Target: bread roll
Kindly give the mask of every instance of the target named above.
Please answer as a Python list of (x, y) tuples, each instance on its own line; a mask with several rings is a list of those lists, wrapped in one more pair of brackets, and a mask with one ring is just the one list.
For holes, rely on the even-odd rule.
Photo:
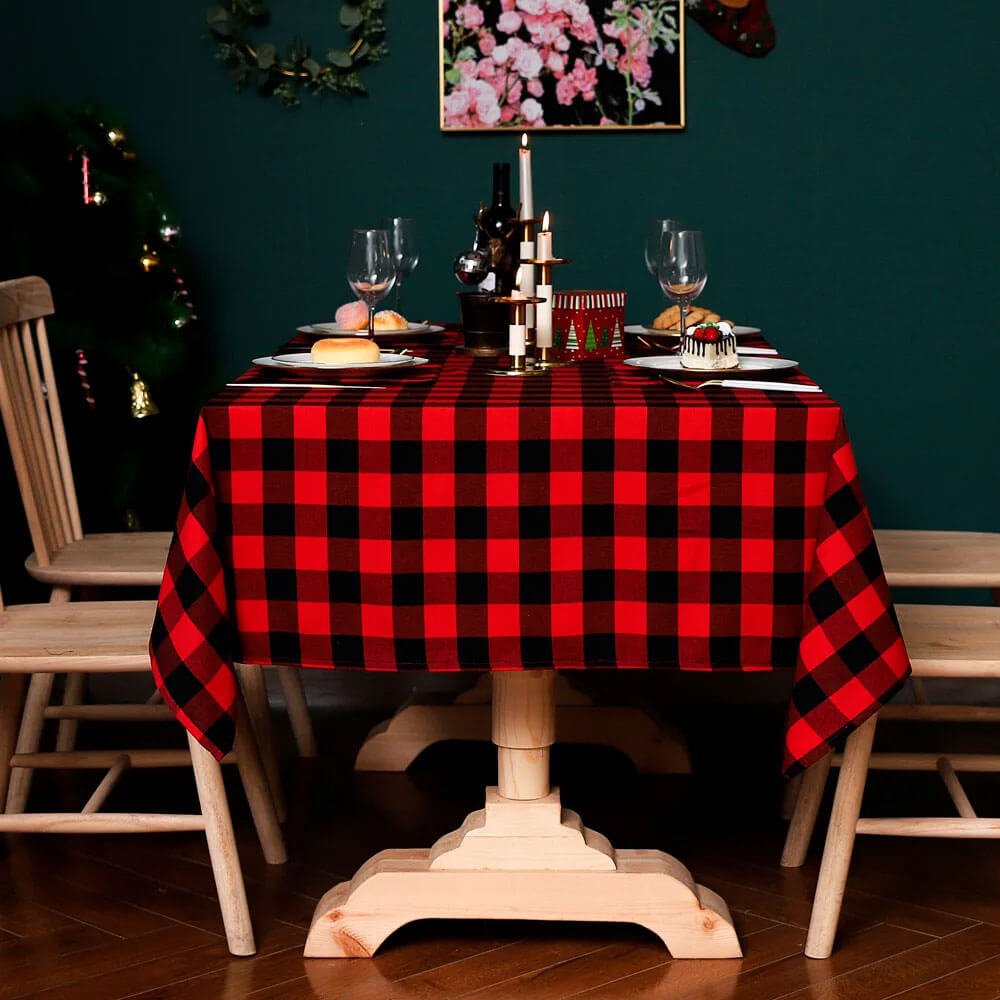
[(403, 331), (408, 329), (408, 322), (402, 315), (395, 311), (391, 310), (383, 310), (375, 314), (374, 319), (374, 328), (379, 331)]
[(376, 344), (366, 338), (338, 337), (318, 340), (311, 347), (311, 360), (316, 363), (327, 364), (345, 364), (377, 362), (380, 358), (380, 351)]

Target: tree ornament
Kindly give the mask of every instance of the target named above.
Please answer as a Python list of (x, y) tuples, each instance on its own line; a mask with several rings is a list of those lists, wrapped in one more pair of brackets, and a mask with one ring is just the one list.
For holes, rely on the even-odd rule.
[(106, 205), (108, 201), (108, 196), (102, 191), (98, 190), (93, 192), (90, 198), (90, 203), (99, 207)]
[(773, 21), (768, 11), (767, 0), (686, 0), (686, 12), (717, 40), (745, 55), (755, 57), (765, 56), (774, 48), (776, 35)]
[(132, 371), (132, 381), (130, 387), (130, 409), (132, 418), (137, 420), (156, 415), (160, 412), (157, 406), (150, 396), (148, 388), (145, 382), (137, 371)]
[(76, 372), (87, 408), (91, 410), (96, 409), (96, 404), (89, 378), (88, 369), (89, 361), (86, 352), (82, 349), (75, 349), (76, 368)]
[(180, 226), (170, 222), (165, 214), (161, 218), (161, 224), (159, 228), (159, 234), (161, 239), (168, 244), (180, 236), (181, 232)]
[(126, 140), (125, 132), (119, 128), (112, 127), (107, 130), (106, 135), (109, 144), (114, 148), (120, 148), (125, 144)]
[(160, 258), (155, 250), (151, 250), (147, 244), (143, 245), (143, 253), (139, 260), (139, 262), (144, 271), (148, 273), (160, 265)]
[(380, 61), (389, 52), (385, 41), (384, 0), (346, 0), (340, 7), (339, 23), (353, 39), (348, 47), (328, 49), (325, 63), (320, 63), (308, 45), (297, 37), (281, 56), (277, 45), (269, 42), (254, 46), (247, 38), (252, 28), (267, 25), (270, 15), (264, 0), (232, 0), (226, 5), (216, 4), (206, 10), (207, 27), (217, 46), (217, 58), (229, 68), (231, 79), (239, 90), (252, 83), (263, 96), (277, 96), (285, 107), (299, 105), (298, 89), (303, 88), (317, 95), (325, 93), (363, 94), (367, 92), (359, 74), (362, 68)]

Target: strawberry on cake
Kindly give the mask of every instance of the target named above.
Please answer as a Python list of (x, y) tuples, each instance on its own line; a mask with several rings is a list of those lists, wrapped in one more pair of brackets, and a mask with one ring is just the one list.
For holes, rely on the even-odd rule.
[(680, 362), (682, 367), (700, 370), (733, 369), (739, 366), (736, 338), (729, 323), (723, 321), (718, 323), (703, 323), (685, 331), (680, 348)]

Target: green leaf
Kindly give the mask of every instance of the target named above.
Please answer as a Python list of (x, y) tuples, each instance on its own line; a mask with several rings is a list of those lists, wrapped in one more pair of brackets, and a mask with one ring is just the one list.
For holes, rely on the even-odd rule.
[(315, 80), (321, 71), (321, 66), (317, 61), (311, 58), (309, 58), (303, 61), (302, 66), (305, 71), (309, 73), (312, 80)]
[(333, 49), (328, 52), (327, 57), (331, 64), (339, 68), (349, 68), (352, 64), (352, 57), (348, 52), (341, 50)]
[(217, 35), (224, 37), (231, 37), (233, 33), (232, 17), (229, 11), (225, 8), (219, 5), (214, 5), (206, 10), (206, 23), (210, 31)]
[(273, 67), (277, 56), (277, 49), (275, 45), (271, 43), (265, 43), (258, 48), (257, 53), (257, 65), (262, 70), (268, 70)]
[(359, 27), (363, 21), (363, 15), (360, 7), (349, 3), (345, 3), (340, 12), (340, 23), (346, 28), (351, 29)]
[(445, 80), (452, 85), (458, 85), (461, 81), (461, 71), (457, 68), (454, 67), (446, 71), (445, 76)]

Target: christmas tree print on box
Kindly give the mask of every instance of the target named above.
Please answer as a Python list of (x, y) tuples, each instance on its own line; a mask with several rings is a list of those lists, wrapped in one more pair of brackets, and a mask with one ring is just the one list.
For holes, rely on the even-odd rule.
[(553, 342), (556, 353), (577, 359), (604, 358), (624, 358), (624, 350), (622, 338), (627, 293), (607, 291), (571, 291), (555, 291), (553, 305)]

